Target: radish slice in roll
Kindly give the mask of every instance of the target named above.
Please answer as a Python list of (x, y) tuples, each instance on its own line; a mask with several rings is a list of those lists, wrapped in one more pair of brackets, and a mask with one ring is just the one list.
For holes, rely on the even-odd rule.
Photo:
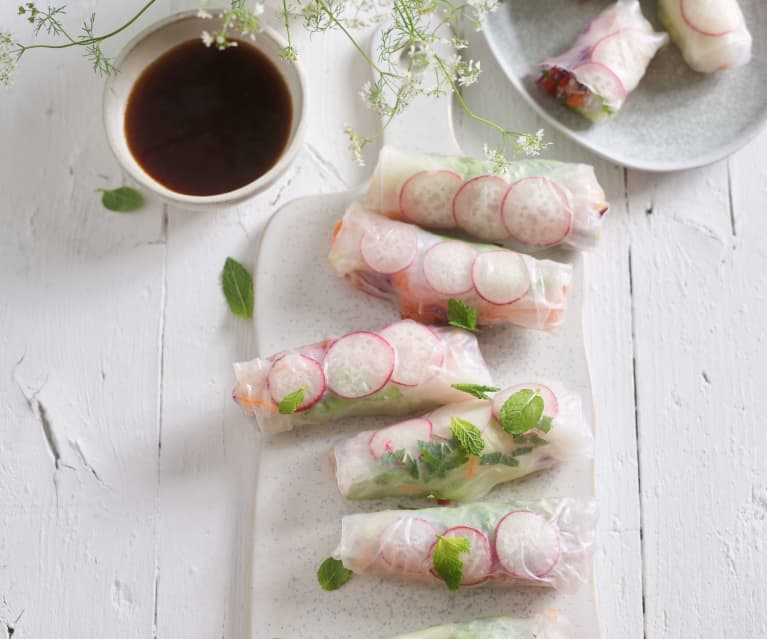
[(432, 329), (412, 320), (403, 320), (378, 331), (395, 349), (397, 356), (392, 382), (406, 386), (417, 386), (439, 373), (443, 365), (445, 355), (444, 348), (439, 338)]
[(560, 187), (546, 177), (531, 177), (516, 181), (509, 188), (502, 201), (502, 219), (509, 233), (521, 243), (536, 246), (548, 246), (560, 243), (572, 228), (573, 215), (566, 196)]
[(329, 388), (338, 395), (345, 398), (358, 398), (368, 396), (383, 388), (390, 379), (394, 370), (395, 356), (392, 346), (378, 334), (366, 331), (347, 334), (333, 343), (325, 356), (325, 364)]
[(430, 553), (432, 545), (436, 539), (437, 531), (431, 523), (416, 517), (403, 517), (393, 522), (383, 532), (379, 541), (380, 552), (382, 559), (396, 571), (406, 574), (421, 574), (428, 573), (430, 566)]
[(449, 228), (453, 226), (452, 213), (452, 202), (455, 194), (462, 184), (462, 179), (456, 172), (445, 170), (422, 171), (414, 175), (404, 183), (400, 195), (400, 209), (404, 217), (413, 222), (424, 226), (436, 228)]
[(313, 359), (304, 355), (296, 353), (288, 353), (274, 361), (267, 376), (267, 383), (272, 400), (275, 404), (279, 404), (284, 397), (303, 388), (305, 392), (304, 399), (296, 411), (304, 411), (317, 403), (324, 393), (326, 388), (326, 381), (321, 365)]
[(500, 305), (513, 303), (523, 297), (530, 288), (530, 278), (524, 258), (520, 254), (499, 250), (480, 253), (474, 261), (472, 269), (472, 277), (475, 289), (482, 298), (491, 303)]
[(504, 178), (493, 175), (483, 175), (465, 182), (456, 194), (453, 203), (453, 215), (456, 225), (470, 235), (486, 241), (500, 241), (509, 237), (509, 233), (503, 222), (501, 214), (501, 204), (508, 187), (508, 183)]
[(498, 524), (495, 535), (495, 551), (500, 563), (509, 574), (519, 577), (544, 577), (553, 569), (560, 557), (560, 544), (559, 533), (556, 527), (542, 515), (528, 510), (518, 510), (508, 514)]
[(439, 243), (430, 248), (424, 257), (423, 268), (427, 283), (437, 292), (444, 295), (459, 295), (472, 289), (473, 285), (471, 271), (476, 251), (470, 244), (458, 241), (447, 240)]

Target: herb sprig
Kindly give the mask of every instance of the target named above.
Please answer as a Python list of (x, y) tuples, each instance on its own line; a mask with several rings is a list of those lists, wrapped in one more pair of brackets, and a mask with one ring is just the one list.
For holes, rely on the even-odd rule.
[(448, 537), (437, 534), (437, 540), (432, 557), (434, 572), (444, 580), (450, 591), (457, 591), (460, 587), (463, 576), (463, 565), (462, 554), (471, 552), (471, 543), (466, 537)]
[[(384, 129), (420, 95), (439, 96), (453, 93), (466, 116), (494, 130), (500, 138), (498, 148), (485, 148), (486, 156), (501, 170), (508, 164), (507, 155), (538, 155), (545, 146), (542, 129), (532, 135), (513, 131), (474, 112), (463, 99), (461, 89), (477, 82), (481, 73), (481, 62), (443, 53), (445, 45), (457, 51), (465, 49), (469, 44), (461, 35), (461, 27), (467, 23), (480, 31), (484, 17), (499, 7), (499, 0), (472, 0), (463, 4), (450, 0), (393, 0), (391, 5), (379, 0), (283, 0), (281, 10), (287, 45), (280, 54), (283, 58), (293, 61), (298, 60), (299, 52), (293, 43), (290, 23), (299, 18), (308, 32), (340, 31), (376, 74), (376, 80), (365, 84), (360, 92), (363, 101), (382, 118), (382, 125), (371, 134), (359, 134), (349, 124), (344, 127), (352, 152), (359, 163), (364, 164), (363, 152), (366, 146), (380, 137)], [(53, 42), (24, 44), (15, 39), (10, 32), (0, 30), (0, 85), (10, 85), (19, 59), (32, 49), (61, 49), (81, 47), (97, 73), (107, 75), (115, 71), (113, 62), (102, 49), (103, 43), (124, 31), (139, 20), (158, 0), (148, 0), (130, 19), (114, 29), (100, 35), (95, 32), (96, 15), (92, 13), (82, 22), (79, 33), (70, 31), (64, 24), (66, 5), (41, 8), (34, 2), (26, 2), (19, 7), (18, 14), (32, 24), (34, 37), (46, 34)], [(201, 30), (201, 39), (208, 46), (224, 49), (237, 45), (234, 35), (254, 38), (262, 29), (263, 0), (229, 0), (228, 6), (215, 14), (221, 21), (215, 30)], [(359, 43), (353, 32), (358, 28), (383, 21), (388, 17), (391, 24), (382, 31), (381, 46), (372, 58)], [(198, 13), (199, 18), (214, 18), (205, 0)]]

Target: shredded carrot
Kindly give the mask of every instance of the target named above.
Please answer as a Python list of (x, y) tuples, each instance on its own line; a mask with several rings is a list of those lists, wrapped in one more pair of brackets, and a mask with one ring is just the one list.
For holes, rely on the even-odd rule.
[(241, 402), (249, 404), (253, 404), (261, 406), (274, 411), (278, 411), (278, 407), (273, 404), (255, 399), (250, 399), (239, 395), (235, 397), (237, 402)]
[(341, 230), (343, 225), (343, 220), (338, 220), (335, 225), (332, 234), (333, 240), (337, 237)]
[(471, 480), (476, 474), (478, 467), (478, 459), (475, 455), (471, 455), (467, 465), (467, 479)]

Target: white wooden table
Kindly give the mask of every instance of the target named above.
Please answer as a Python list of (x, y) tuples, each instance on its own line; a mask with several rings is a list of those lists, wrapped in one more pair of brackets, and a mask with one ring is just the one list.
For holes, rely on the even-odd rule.
[[(369, 71), (338, 34), (298, 38), (312, 91), (307, 143), (294, 167), (268, 192), (239, 208), (211, 213), (187, 212), (151, 202), (139, 213), (121, 215), (103, 210), (95, 189), (120, 185), (125, 179), (106, 146), (100, 118), (101, 82), (76, 52), (28, 54), (13, 90), (0, 93), (0, 639), (248, 637), (254, 430), (230, 400), (231, 362), (252, 355), (252, 326), (228, 313), (217, 282), (226, 255), (253, 265), (255, 244), (271, 212), (296, 195), (340, 190), (361, 181), (370, 169), (355, 167), (340, 130), (347, 121), (364, 130), (375, 123), (355, 97)], [(605, 639), (767, 637), (767, 433), (759, 405), (766, 392), (767, 332), (767, 134), (728, 160), (706, 168), (672, 175), (639, 174), (602, 161), (548, 130), (556, 158), (594, 163), (612, 202), (602, 244), (592, 257), (587, 321), (598, 417), (597, 484), (601, 510), (597, 585)], [(507, 84), (480, 36), (473, 38), (470, 56), (482, 60), (483, 80), (465, 94), (473, 108), (519, 130), (535, 131), (540, 125)], [(70, 0), (68, 15), (75, 25), (93, 9), (104, 30), (127, 18), (135, 3)], [(490, 133), (458, 117), (457, 127), (464, 149), (477, 154)], [(0, 6), (0, 27), (23, 28), (12, 2)], [(167, 1), (153, 8), (142, 24), (193, 4)], [(107, 45), (112, 52), (127, 38)]]

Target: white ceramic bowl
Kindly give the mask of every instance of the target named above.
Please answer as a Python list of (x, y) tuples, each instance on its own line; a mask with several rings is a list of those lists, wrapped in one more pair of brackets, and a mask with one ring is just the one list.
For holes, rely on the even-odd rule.
[(129, 42), (117, 58), (116, 65), (118, 72), (110, 76), (106, 84), (103, 102), (103, 114), (107, 140), (119, 163), (139, 185), (152, 192), (168, 203), (186, 208), (209, 208), (236, 204), (268, 188), (290, 165), (303, 143), (306, 122), (307, 92), (305, 76), (298, 62), (287, 62), (278, 55), (286, 43), (273, 29), (266, 28), (250, 43), (267, 56), (280, 72), (286, 82), (292, 102), (293, 112), (290, 135), (285, 148), (278, 160), (267, 172), (248, 184), (233, 191), (207, 196), (186, 195), (171, 190), (158, 182), (141, 167), (127, 145), (124, 123), (128, 98), (136, 81), (147, 66), (169, 50), (186, 41), (200, 38), (202, 30), (215, 31), (218, 25), (218, 18), (206, 19), (198, 17), (195, 10), (175, 14), (151, 25)]

